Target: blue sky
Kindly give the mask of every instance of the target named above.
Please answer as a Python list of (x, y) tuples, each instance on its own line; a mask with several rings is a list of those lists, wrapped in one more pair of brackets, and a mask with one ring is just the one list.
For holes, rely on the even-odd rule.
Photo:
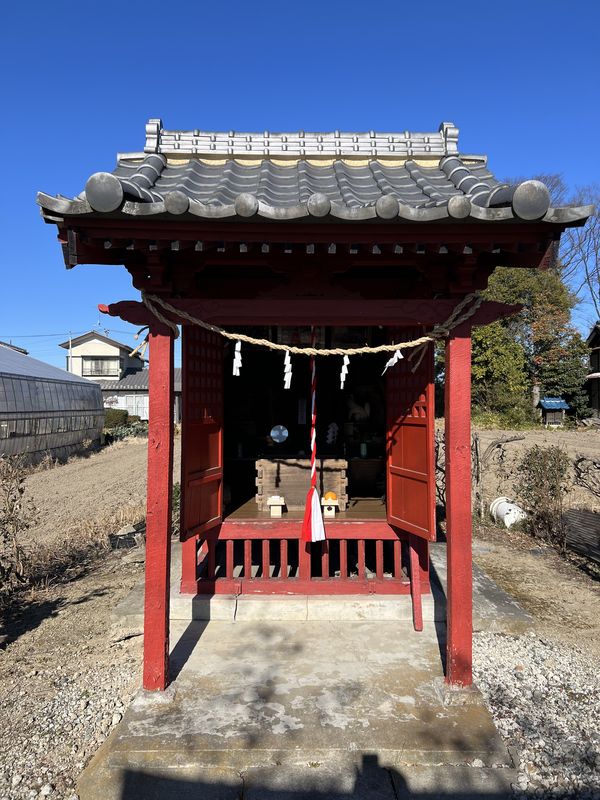
[[(600, 180), (597, 152), (600, 127), (600, 3), (596, 0), (528, 0), (429, 2), (285, 2), (158, 3), (153, 0), (100, 3), (32, 0), (3, 7), (0, 37), (3, 179), (0, 193), (2, 236), (0, 339), (11, 338), (40, 359), (64, 366), (64, 352), (56, 346), (68, 331), (85, 332), (98, 322), (97, 303), (137, 297), (123, 267), (81, 266), (66, 272), (53, 227), (42, 224), (35, 201), (36, 190), (75, 196), (93, 172), (113, 169), (117, 152), (142, 149), (146, 119), (160, 116), (169, 129), (308, 130), (434, 130), (446, 119), (459, 125), (461, 151), (488, 153), (493, 171), (502, 177), (560, 171), (571, 187)], [(104, 323), (115, 337), (133, 343), (131, 326), (113, 319)]]

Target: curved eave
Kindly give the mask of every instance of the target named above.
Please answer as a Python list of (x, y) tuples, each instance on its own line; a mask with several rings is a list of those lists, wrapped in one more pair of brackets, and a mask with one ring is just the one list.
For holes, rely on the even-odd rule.
[[(37, 202), (41, 207), (44, 218), (50, 222), (57, 222), (56, 214), (63, 216), (80, 216), (89, 215), (111, 217), (139, 217), (163, 215), (171, 219), (189, 219), (195, 217), (208, 220), (228, 218), (251, 219), (251, 217), (238, 217), (234, 204), (224, 205), (204, 204), (194, 200), (190, 200), (188, 212), (181, 214), (169, 213), (164, 202), (147, 202), (125, 201), (117, 211), (104, 214), (94, 211), (86, 199), (73, 200), (40, 192), (37, 195)], [(594, 205), (550, 208), (539, 220), (520, 220), (511, 207), (499, 208), (488, 208), (471, 204), (469, 213), (466, 217), (456, 218), (451, 215), (447, 206), (436, 206), (424, 208), (417, 208), (400, 203), (397, 217), (385, 218), (385, 222), (438, 222), (444, 220), (459, 222), (475, 221), (490, 222), (520, 221), (525, 222), (542, 222), (567, 226), (581, 224), (594, 213)], [(255, 216), (277, 221), (287, 221), (305, 218), (311, 216), (307, 202), (286, 208), (273, 206), (260, 202)], [(329, 214), (319, 219), (332, 218), (347, 221), (362, 221), (380, 218), (375, 206), (351, 207), (332, 201)]]

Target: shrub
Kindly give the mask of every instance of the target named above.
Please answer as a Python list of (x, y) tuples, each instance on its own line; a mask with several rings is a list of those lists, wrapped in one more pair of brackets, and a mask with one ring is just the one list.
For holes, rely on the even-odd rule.
[(526, 530), (533, 535), (565, 551), (565, 531), (562, 519), (563, 511), (563, 499), (569, 487), (569, 478), (570, 462), (566, 453), (558, 446), (541, 447), (536, 444), (525, 452), (516, 467), (517, 489), (518, 496), (521, 501), (528, 516), (524, 524)]
[(114, 408), (110, 408), (105, 410), (105, 417), (104, 428), (110, 430), (125, 425), (128, 421), (128, 414), (127, 410)]
[(106, 443), (109, 444), (115, 441), (119, 441), (131, 437), (142, 437), (148, 435), (148, 423), (140, 421), (132, 424), (129, 421), (125, 424), (112, 428), (106, 437)]
[(136, 415), (131, 415), (131, 413), (128, 417), (127, 421), (130, 423), (137, 423), (141, 421), (141, 420), (140, 416)]
[(11, 592), (16, 584), (23, 582), (25, 570), (24, 563), (24, 555), (19, 541), (21, 534), (29, 528), (35, 517), (35, 510), (32, 504), (25, 499), (25, 480), (27, 472), (22, 458), (0, 458), (0, 595), (5, 595)]

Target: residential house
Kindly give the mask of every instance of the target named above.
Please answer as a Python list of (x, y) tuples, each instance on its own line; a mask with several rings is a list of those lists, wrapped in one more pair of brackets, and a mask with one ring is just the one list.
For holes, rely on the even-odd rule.
[[(127, 410), (130, 415), (137, 415), (143, 420), (149, 420), (149, 370), (140, 370), (126, 376), (119, 380), (111, 381), (100, 381), (100, 385), (105, 408), (117, 408)], [(174, 368), (174, 421), (178, 424), (181, 420), (181, 368)]]
[(90, 331), (82, 335), (71, 339), (59, 345), (67, 351), (66, 360), (66, 370), (75, 375), (97, 381), (114, 380), (118, 381), (124, 377), (143, 370), (145, 366), (145, 361), (139, 354), (131, 356), (132, 346), (124, 344), (95, 331)]
[(600, 321), (597, 321), (593, 327), (587, 339), (587, 344), (590, 350), (590, 373), (587, 377), (587, 387), (590, 400), (590, 406), (593, 410), (595, 416), (600, 416)]

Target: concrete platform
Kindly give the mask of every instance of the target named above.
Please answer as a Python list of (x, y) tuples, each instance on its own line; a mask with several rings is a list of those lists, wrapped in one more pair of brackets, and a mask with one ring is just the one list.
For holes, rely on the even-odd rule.
[(139, 693), (119, 725), (83, 773), (78, 789), (81, 800), (147, 798), (340, 798), (498, 798), (505, 797), (514, 774), (512, 762), (477, 691), (458, 692), (446, 689), (442, 676), (440, 632), (431, 621), (417, 634), (409, 624), (395, 621), (341, 622), (313, 621), (261, 622), (239, 621), (174, 621), (172, 660), (175, 681), (166, 693)]
[[(177, 591), (180, 565), (178, 545), (173, 548), (171, 612), (173, 683), (165, 694), (140, 692), (119, 725), (83, 773), (78, 789), (81, 800), (131, 800), (139, 798), (282, 800), (365, 798), (395, 800), (407, 798), (468, 800), (508, 798), (516, 771), (478, 691), (452, 691), (443, 682), (445, 643), (445, 544), (434, 544), (431, 550), (432, 594), (423, 597), (424, 632), (414, 632), (410, 596), (269, 597), (253, 595), (203, 597), (182, 596)], [(520, 632), (533, 620), (476, 566), (474, 578), (475, 629)], [(115, 620), (129, 628), (142, 624), (143, 588), (141, 584), (115, 609)]]

